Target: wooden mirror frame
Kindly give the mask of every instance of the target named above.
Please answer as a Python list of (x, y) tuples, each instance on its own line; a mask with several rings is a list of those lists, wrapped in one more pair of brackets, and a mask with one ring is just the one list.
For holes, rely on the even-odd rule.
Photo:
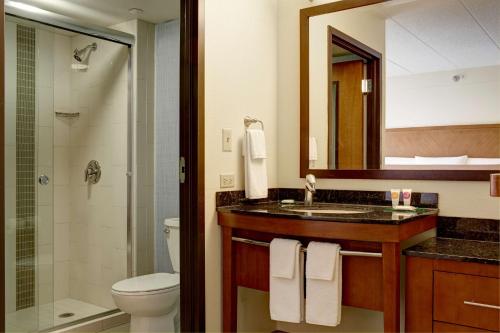
[(499, 173), (499, 170), (409, 170), (379, 169), (351, 170), (313, 169), (309, 169), (309, 57), (309, 18), (320, 15), (391, 1), (392, 0), (341, 0), (341, 1), (305, 8), (300, 10), (300, 177), (304, 178), (307, 174), (312, 173), (318, 178), (357, 179), (396, 179), (429, 180), (468, 181), (489, 181), (490, 174)]

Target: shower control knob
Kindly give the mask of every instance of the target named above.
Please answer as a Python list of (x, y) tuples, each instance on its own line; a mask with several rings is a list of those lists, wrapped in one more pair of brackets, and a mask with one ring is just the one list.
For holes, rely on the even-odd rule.
[(38, 181), (40, 185), (48, 185), (50, 180), (49, 177), (43, 174), (39, 176)]

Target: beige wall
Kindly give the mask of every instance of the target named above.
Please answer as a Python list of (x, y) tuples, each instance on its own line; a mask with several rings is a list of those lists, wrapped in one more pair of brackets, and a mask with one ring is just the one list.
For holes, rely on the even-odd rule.
[[(277, 74), (276, 70), (277, 52), (277, 11), (276, 0), (206, 0), (205, 25), (206, 32), (205, 67), (206, 105), (205, 135), (206, 219), (206, 280), (207, 332), (221, 332), (221, 254), (220, 229), (217, 223), (215, 211), (215, 192), (219, 190), (219, 173), (235, 173), (236, 184), (234, 190), (243, 190), (243, 166), (241, 154), (241, 142), (244, 132), (243, 118), (248, 115), (261, 119), (265, 124), (268, 155), (268, 170), (269, 188), (278, 186), (277, 163), (278, 154), (277, 143)], [(222, 128), (231, 128), (233, 135), (233, 152), (222, 152)], [(265, 325), (265, 319), (259, 318), (258, 322), (261, 328)], [(242, 328), (252, 330), (252, 327)]]

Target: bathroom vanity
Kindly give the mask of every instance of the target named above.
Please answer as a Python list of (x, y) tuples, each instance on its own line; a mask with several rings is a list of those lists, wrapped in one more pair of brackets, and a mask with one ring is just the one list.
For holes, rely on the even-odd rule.
[(414, 213), (396, 213), (386, 206), (334, 204), (316, 204), (311, 207), (300, 205), (284, 205), (272, 203), (267, 203), (218, 207), (218, 223), (222, 226), (223, 250), (222, 254), (223, 266), (223, 331), (234, 333), (237, 329), (237, 286), (269, 291), (269, 252), (268, 243), (274, 238), (288, 238), (300, 240), (305, 247), (311, 240), (340, 243), (343, 251), (342, 270), (342, 303), (345, 305), (384, 312), (384, 332), (400, 331), (400, 270), (401, 242), (436, 227), (437, 209), (423, 208)]

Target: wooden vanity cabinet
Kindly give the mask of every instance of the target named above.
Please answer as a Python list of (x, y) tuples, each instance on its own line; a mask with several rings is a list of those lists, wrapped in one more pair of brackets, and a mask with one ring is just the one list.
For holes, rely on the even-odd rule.
[(499, 265), (492, 265), (408, 256), (406, 262), (406, 311), (405, 320), (406, 332), (500, 332), (500, 269)]
[(382, 257), (367, 257), (343, 256), (342, 261), (343, 280), (342, 293), (342, 303), (346, 305), (384, 312), (384, 332), (400, 332), (400, 242), (436, 226), (436, 216), (430, 215), (398, 225), (370, 223), (352, 223), (329, 221), (322, 221), (276, 217), (257, 216), (218, 211), (218, 222), (222, 228), (223, 298), (223, 332), (237, 332), (237, 286), (269, 291), (269, 248), (235, 241), (232, 237), (268, 242), (277, 237), (299, 239), (305, 247), (308, 242), (313, 240), (339, 243), (344, 250), (382, 253)]

